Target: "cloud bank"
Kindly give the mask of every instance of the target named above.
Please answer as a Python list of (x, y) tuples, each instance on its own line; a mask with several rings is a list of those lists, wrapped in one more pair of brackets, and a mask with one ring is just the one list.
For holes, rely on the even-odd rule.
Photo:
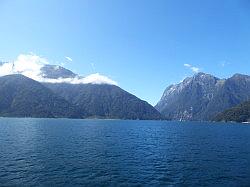
[(184, 64), (184, 66), (192, 70), (193, 72), (198, 73), (200, 70), (200, 68), (192, 66), (193, 65), (188, 64)]
[[(105, 84), (118, 85), (117, 82), (111, 79), (106, 76), (99, 74), (100, 73), (91, 74), (85, 77), (80, 75), (72, 78), (56, 78), (58, 79), (45, 78), (43, 72), (42, 74), (41, 68), (48, 64), (50, 64), (48, 60), (45, 58), (32, 54), (20, 54), (15, 61), (11, 62), (3, 63), (5, 64), (0, 65), (0, 76), (2, 76), (12, 74), (21, 74), (28, 77), (40, 82), (59, 83), (81, 84)], [(68, 57), (69, 59), (67, 60), (72, 61), (72, 59)]]
[(107, 77), (103, 75), (98, 74), (100, 73), (94, 73), (96, 74), (91, 74), (85, 77), (75, 76), (77, 77), (71, 78), (64, 78), (52, 79), (44, 78), (40, 79), (40, 82), (57, 83), (62, 83), (79, 84), (103, 84), (118, 85), (118, 83)]

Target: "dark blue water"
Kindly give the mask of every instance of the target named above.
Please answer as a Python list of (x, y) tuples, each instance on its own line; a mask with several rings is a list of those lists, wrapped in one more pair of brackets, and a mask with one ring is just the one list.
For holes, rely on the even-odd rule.
[(237, 124), (218, 124), (181, 122), (141, 121), (83, 120), (53, 119), (6, 119), (0, 119), (0, 186), (79, 186), (140, 186), (193, 185), (201, 186), (230, 185), (236, 186), (250, 185), (250, 126)]

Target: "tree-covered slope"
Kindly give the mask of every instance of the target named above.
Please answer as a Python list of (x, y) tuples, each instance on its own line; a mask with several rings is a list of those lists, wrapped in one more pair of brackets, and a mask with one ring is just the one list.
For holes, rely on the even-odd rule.
[(235, 107), (228, 109), (225, 111), (217, 115), (214, 119), (216, 121), (227, 121), (244, 122), (250, 122), (250, 101), (248, 101), (243, 103), (239, 105), (238, 105)]
[(117, 86), (105, 84), (69, 84), (61, 83), (57, 84), (45, 83), (43, 84), (50, 89), (55, 93), (61, 96), (71, 103), (75, 105), (85, 114), (90, 118), (104, 118), (127, 119), (161, 119), (162, 117), (160, 113), (156, 109), (146, 102), (141, 100), (135, 96), (123, 90)]
[(59, 117), (80, 117), (72, 104), (67, 101), (61, 97), (56, 95), (52, 91), (45, 87), (40, 83), (22, 75), (9, 75), (0, 77), (0, 116), (25, 117), (52, 117), (50, 118)]

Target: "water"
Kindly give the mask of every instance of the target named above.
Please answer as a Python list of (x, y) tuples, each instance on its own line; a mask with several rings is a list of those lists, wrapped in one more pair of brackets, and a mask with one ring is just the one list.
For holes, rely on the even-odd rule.
[(41, 119), (15, 119), (1, 118), (0, 123), (0, 186), (107, 186), (159, 186), (172, 185), (207, 186), (222, 185), (226, 186), (231, 185), (236, 186), (250, 185), (250, 126), (237, 124), (232, 125), (203, 123), (179, 122), (144, 121), (98, 120)]

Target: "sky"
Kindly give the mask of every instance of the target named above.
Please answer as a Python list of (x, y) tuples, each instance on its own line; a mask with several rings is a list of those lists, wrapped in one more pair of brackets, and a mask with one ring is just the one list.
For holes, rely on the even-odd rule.
[(186, 77), (194, 74), (200, 71), (212, 74), (220, 78), (229, 77), (236, 73), (250, 74), (250, 0), (190, 0), (186, 1), (180, 0), (69, 0), (0, 0), (0, 61), (14, 61), (22, 54), (33, 54), (47, 60), (49, 63), (61, 65), (81, 75), (102, 74), (115, 81), (120, 87), (153, 105), (157, 103), (166, 87), (171, 84), (178, 83)]

